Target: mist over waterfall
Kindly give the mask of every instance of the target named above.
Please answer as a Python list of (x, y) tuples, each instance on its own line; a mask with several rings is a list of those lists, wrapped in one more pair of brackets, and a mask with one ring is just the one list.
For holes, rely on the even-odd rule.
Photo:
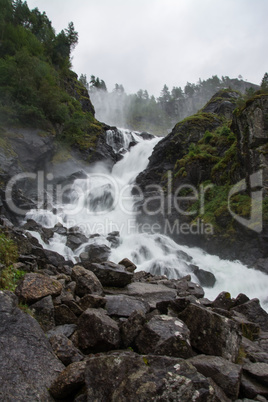
[(99, 121), (103, 121), (112, 126), (121, 127), (126, 127), (127, 123), (126, 118), (128, 109), (130, 105), (131, 101), (125, 93), (119, 93), (115, 92), (109, 93), (105, 91), (101, 90), (91, 90), (90, 95), (91, 100), (94, 105), (96, 117)]
[[(145, 169), (153, 149), (160, 139), (159, 136), (146, 141), (136, 132), (122, 129), (117, 131), (111, 130), (107, 131), (107, 142), (121, 157), (110, 172), (104, 164), (98, 164), (90, 168), (85, 178), (75, 180), (65, 198), (65, 203), (54, 203), (50, 210), (32, 210), (27, 214), (26, 219), (31, 218), (45, 227), (53, 227), (59, 223), (68, 229), (76, 226), (88, 239), (74, 251), (66, 245), (66, 237), (55, 233), (49, 244), (44, 243), (38, 233), (32, 232), (38, 239), (44, 247), (56, 251), (74, 262), (79, 262), (79, 257), (89, 244), (104, 245), (112, 248), (109, 260), (117, 263), (124, 258), (130, 258), (137, 266), (137, 270), (142, 270), (157, 275), (164, 275), (172, 279), (178, 279), (190, 274), (193, 282), (199, 283), (198, 275), (191, 267), (195, 266), (214, 275), (216, 279), (214, 287), (205, 287), (206, 297), (213, 299), (222, 291), (229, 291), (232, 297), (236, 297), (240, 293), (244, 293), (251, 298), (258, 297), (264, 308), (268, 309), (267, 291), (268, 285), (268, 276), (259, 271), (249, 268), (237, 261), (222, 260), (218, 257), (207, 253), (201, 249), (178, 244), (162, 233), (142, 232), (136, 221), (135, 200), (131, 193), (137, 175)], [(119, 243), (115, 246), (110, 240), (109, 233), (120, 232)]]

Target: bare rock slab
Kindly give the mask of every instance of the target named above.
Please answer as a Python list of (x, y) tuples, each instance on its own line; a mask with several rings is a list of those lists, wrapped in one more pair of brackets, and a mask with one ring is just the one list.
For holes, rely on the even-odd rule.
[(177, 296), (177, 290), (169, 288), (164, 285), (160, 284), (154, 284), (138, 282), (133, 283), (129, 284), (124, 292), (125, 293), (138, 299), (149, 303), (150, 307), (155, 308), (157, 303), (161, 301), (174, 300)]
[(150, 308), (149, 304), (147, 302), (139, 300), (134, 297), (129, 296), (125, 295), (107, 295), (106, 298), (107, 302), (106, 303), (106, 309), (109, 315), (113, 316), (124, 317), (129, 317), (132, 313), (136, 312), (140, 312), (145, 313), (149, 312)]
[(13, 295), (9, 292), (4, 292), (0, 291), (0, 362), (0, 401), (16, 401), (20, 402), (29, 401), (52, 401), (50, 396), (48, 390), (52, 383), (63, 369), (63, 365), (55, 356), (48, 340), (37, 321), (16, 307), (16, 301)]
[(82, 265), (87, 269), (93, 272), (97, 277), (103, 286), (108, 287), (119, 287), (119, 288), (127, 286), (132, 280), (133, 274), (127, 271), (123, 265), (116, 264), (112, 262), (109, 261), (101, 263), (97, 263), (83, 262)]
[(191, 336), (191, 342), (192, 346), (202, 353), (212, 355), (220, 356), (230, 361), (235, 362), (237, 358), (241, 341), (241, 337), (237, 323), (208, 309), (202, 307), (194, 304), (190, 304), (179, 314), (179, 318), (184, 321), (190, 330)]

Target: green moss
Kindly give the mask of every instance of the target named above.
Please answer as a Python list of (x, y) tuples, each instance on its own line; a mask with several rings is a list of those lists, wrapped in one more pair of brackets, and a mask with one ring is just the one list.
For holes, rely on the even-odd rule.
[(262, 91), (257, 91), (254, 95), (248, 99), (243, 97), (238, 105), (238, 107), (234, 110), (234, 114), (237, 116), (240, 116), (246, 108), (253, 104), (256, 100), (264, 98), (267, 98), (267, 94), (263, 93), (260, 92)]
[(237, 151), (237, 143), (235, 140), (231, 146), (224, 154), (214, 166), (211, 171), (211, 175), (212, 179), (213, 179), (220, 183), (231, 184), (233, 179), (233, 177), (235, 170), (239, 167)]
[(145, 365), (149, 366), (149, 364), (148, 359), (144, 356), (143, 355), (143, 360), (145, 364)]
[(244, 360), (247, 356), (246, 352), (243, 346), (240, 346), (238, 354), (236, 361), (236, 364), (241, 364), (239, 365), (243, 364)]
[(178, 135), (180, 134), (180, 130), (183, 126), (187, 125), (192, 127), (193, 126), (196, 128), (203, 129), (205, 133), (207, 127), (213, 124), (217, 121), (221, 121), (219, 117), (209, 113), (199, 113), (188, 117), (187, 117), (177, 124), (174, 129), (177, 133)]
[(54, 155), (52, 159), (52, 163), (55, 164), (61, 163), (66, 161), (72, 158), (70, 151), (71, 150), (66, 147), (58, 150)]

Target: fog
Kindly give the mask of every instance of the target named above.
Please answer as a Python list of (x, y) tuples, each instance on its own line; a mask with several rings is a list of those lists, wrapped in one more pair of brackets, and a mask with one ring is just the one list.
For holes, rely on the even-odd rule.
[(142, 87), (157, 96), (165, 83), (169, 86), (182, 86), (188, 82), (197, 82), (199, 78), (206, 79), (212, 75), (236, 77), (240, 74), (248, 81), (259, 84), (267, 68), (268, 62), (267, 44), (268, 28), (267, 20), (268, 10), (268, 0), (201, 0), (132, 0), (128, 1), (118, 0), (63, 0), (27, 0), (30, 8), (38, 7), (41, 12), (45, 11), (58, 33), (72, 21), (79, 35), (79, 42), (73, 54), (73, 69), (78, 74), (97, 75), (104, 79), (110, 92), (116, 82), (120, 82), (128, 93), (135, 93)]

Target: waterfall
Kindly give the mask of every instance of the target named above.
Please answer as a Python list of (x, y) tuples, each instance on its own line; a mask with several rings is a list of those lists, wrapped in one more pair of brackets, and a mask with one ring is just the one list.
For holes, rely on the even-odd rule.
[(128, 150), (131, 143), (135, 141), (133, 135), (131, 131), (125, 129), (121, 129), (117, 128), (116, 130), (107, 130), (106, 133), (106, 138), (107, 144), (111, 146), (116, 153), (120, 153)]
[[(150, 140), (145, 140), (139, 135), (128, 130), (107, 130), (107, 142), (118, 154), (124, 151), (123, 158), (115, 164), (111, 172), (103, 164), (91, 169), (86, 178), (75, 180), (68, 195), (68, 202), (64, 204), (60, 203), (53, 205), (54, 213), (48, 210), (31, 210), (25, 218), (31, 218), (46, 227), (52, 227), (59, 222), (66, 227), (78, 226), (83, 233), (88, 237), (88, 241), (73, 252), (66, 244), (66, 237), (56, 233), (48, 245), (43, 243), (39, 235), (32, 232), (44, 246), (60, 253), (67, 259), (71, 259), (75, 262), (79, 260), (79, 256), (86, 246), (93, 243), (111, 245), (106, 236), (111, 232), (116, 231), (120, 232), (120, 243), (118, 247), (112, 249), (109, 259), (116, 263), (126, 257), (133, 261), (137, 266), (137, 270), (143, 270), (158, 275), (165, 275), (169, 278), (178, 279), (190, 273), (194, 282), (199, 282), (197, 277), (189, 267), (191, 263), (204, 270), (213, 273), (216, 278), (216, 283), (212, 288), (204, 287), (206, 297), (213, 299), (222, 291), (229, 291), (232, 297), (236, 297), (240, 293), (244, 293), (251, 298), (258, 297), (264, 308), (268, 309), (267, 289), (268, 285), (268, 276), (261, 272), (247, 267), (238, 261), (221, 260), (218, 256), (209, 254), (198, 248), (192, 248), (178, 244), (168, 237), (160, 233), (140, 233), (136, 219), (136, 213), (134, 207), (134, 197), (130, 194), (137, 175), (145, 169), (154, 147), (160, 139), (156, 137)], [(131, 142), (137, 144), (129, 148)], [(96, 232), (98, 236), (92, 237)]]

